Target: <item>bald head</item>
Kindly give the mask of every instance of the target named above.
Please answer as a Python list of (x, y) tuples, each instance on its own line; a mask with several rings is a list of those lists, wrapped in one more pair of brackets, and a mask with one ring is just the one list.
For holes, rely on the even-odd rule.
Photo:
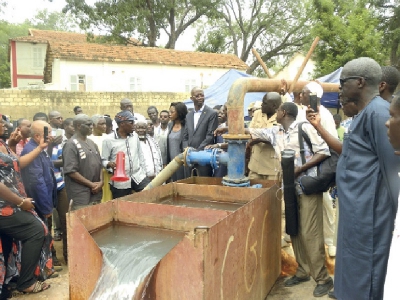
[(49, 117), (50, 119), (54, 117), (56, 117), (60, 115), (61, 115), (61, 113), (57, 111), (53, 111), (49, 112)]
[(74, 128), (76, 128), (80, 125), (89, 121), (90, 119), (88, 115), (84, 114), (79, 114), (75, 116), (73, 120), (73, 124)]
[[(39, 143), (40, 139), (43, 138), (44, 134), (44, 127), (46, 127), (51, 128), (50, 124), (46, 122), (41, 120), (36, 120), (38, 121), (33, 121), (31, 125), (31, 136), (35, 141)], [(50, 131), (49, 132), (50, 134)]]
[(133, 113), (133, 105), (131, 100), (127, 98), (123, 98), (120, 102), (120, 108), (122, 111), (127, 110)]
[(261, 110), (262, 108), (262, 113), (266, 114), (269, 117), (275, 114), (277, 109), (279, 108), (282, 103), (281, 97), (279, 93), (275, 92), (270, 92), (263, 96), (262, 105)]
[(280, 94), (276, 92), (270, 92), (266, 94), (267, 101), (271, 101), (275, 102), (278, 108), (280, 106), (282, 101), (281, 98)]

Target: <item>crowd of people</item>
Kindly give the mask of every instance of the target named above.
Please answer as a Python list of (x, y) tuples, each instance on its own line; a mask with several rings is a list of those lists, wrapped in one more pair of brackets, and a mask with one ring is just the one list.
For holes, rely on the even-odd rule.
[[(315, 297), (326, 295), (340, 299), (383, 299), (385, 289), (385, 299), (396, 288), (395, 268), (399, 263), (394, 251), (399, 251), (398, 226), (393, 230), (399, 192), (400, 150), (400, 97), (393, 95), (400, 79), (398, 71), (392, 67), (381, 67), (370, 58), (360, 58), (345, 64), (340, 79), (340, 101), (344, 114), (349, 117), (343, 125), (341, 114), (334, 115), (319, 103), (317, 112), (310, 109), (310, 98), (315, 95), (320, 103), (323, 92), (321, 85), (314, 81), (307, 84), (300, 93), (293, 93), (293, 101), (289, 94), (286, 82), (282, 80), (281, 92), (268, 92), (261, 100), (250, 104), (244, 125), (251, 138), (246, 147), (247, 173), (248, 178), (280, 181), (282, 172), (280, 161), (281, 151), (288, 149), (295, 150), (295, 173), (299, 215), (299, 234), (285, 237), (292, 244), (298, 267), (295, 275), (285, 282), (286, 287), (298, 285), (313, 278), (317, 284), (313, 293)], [(59, 111), (33, 114), (32, 121), (27, 118), (19, 119), (13, 129), (5, 116), (1, 115), (0, 130), (0, 273), (1, 297), (6, 297), (12, 288), (20, 292), (35, 293), (48, 289), (47, 278), (57, 276), (56, 267), (60, 265), (52, 240), (62, 241), (64, 262), (68, 263), (66, 216), (69, 209), (78, 209), (142, 191), (161, 171), (171, 161), (188, 146), (199, 150), (219, 148), (226, 152), (228, 146), (220, 135), (227, 132), (227, 106), (223, 105), (212, 108), (205, 105), (204, 90), (195, 87), (191, 92), (194, 109), (189, 110), (183, 102), (171, 102), (169, 109), (160, 111), (154, 106), (147, 107), (147, 118), (133, 110), (132, 100), (125, 98), (120, 101), (120, 111), (113, 117), (106, 114), (86, 115), (80, 106), (74, 107), (75, 117), (64, 119)], [(304, 194), (300, 179), (304, 176), (317, 176), (319, 164), (331, 155), (331, 148), (340, 154), (337, 170), (335, 193), (321, 192)], [(222, 177), (228, 173), (225, 165), (214, 170), (210, 165), (189, 167), (182, 166), (170, 177), (169, 183), (195, 175)], [(325, 264), (325, 244), (329, 254), (336, 257), (335, 281), (329, 276)], [(299, 123), (309, 140), (302, 152), (299, 140)], [(338, 197), (338, 229), (332, 204), (332, 194)], [(122, 181), (114, 177), (117, 167), (127, 179)], [(125, 157), (123, 165), (116, 165), (121, 153)]]

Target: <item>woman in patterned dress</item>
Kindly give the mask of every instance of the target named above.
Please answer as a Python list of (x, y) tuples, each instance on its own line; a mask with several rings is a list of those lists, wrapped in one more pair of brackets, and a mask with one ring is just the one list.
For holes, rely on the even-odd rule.
[[(31, 198), (26, 198), (25, 190), (21, 179), (20, 168), (23, 168), (33, 161), (48, 145), (42, 140), (38, 148), (27, 155), (18, 159), (16, 155), (7, 145), (4, 141), (0, 139), (0, 239), (0, 288), (0, 297), (8, 296), (3, 292), (8, 292), (4, 285), (8, 284), (10, 280), (14, 277), (18, 278), (16, 287), (18, 291), (26, 293), (36, 293), (47, 289), (51, 286), (43, 282), (53, 274), (50, 247), (50, 240), (47, 228), (34, 211), (34, 204)], [(0, 136), (3, 136), (6, 130), (6, 124), (3, 120), (0, 113)]]

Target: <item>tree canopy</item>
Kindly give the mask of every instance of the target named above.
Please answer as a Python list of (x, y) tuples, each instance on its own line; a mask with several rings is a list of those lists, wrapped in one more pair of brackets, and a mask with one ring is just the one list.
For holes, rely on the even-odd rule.
[(315, 24), (312, 31), (313, 34), (320, 37), (320, 41), (318, 46), (315, 50), (313, 59), (316, 61), (316, 69), (315, 76), (318, 77), (332, 72), (349, 61), (355, 58), (365, 56), (373, 58), (379, 63), (383, 65), (388, 64), (388, 52), (383, 43), (383, 31), (379, 29), (379, 19), (373, 14), (373, 10), (368, 6), (366, 1), (362, 0), (337, 0), (333, 1), (327, 0), (313, 0), (313, 3)]
[(161, 33), (165, 33), (169, 38), (164, 48), (174, 49), (177, 41), (184, 31), (204, 15), (212, 15), (217, 13), (221, 0), (194, 0), (190, 1), (182, 0), (161, 0), (157, 1), (145, 0), (122, 0), (118, 1), (110, 0), (100, 0), (89, 6), (84, 0), (66, 0), (67, 5), (62, 12), (70, 12), (75, 16), (80, 19), (80, 27), (87, 32), (96, 33), (97, 30), (107, 35), (109, 39), (119, 42), (132, 43), (132, 38), (138, 39), (142, 39), (144, 44), (152, 47), (157, 46), (157, 41), (160, 37)]
[(253, 73), (255, 69), (259, 66), (259, 62), (249, 53), (254, 46), (260, 54), (262, 59), (269, 66), (276, 64), (278, 58), (286, 57), (288, 58), (292, 57), (294, 53), (301, 51), (305, 45), (309, 43), (312, 38), (309, 34), (310, 24), (307, 17), (309, 9), (305, 1), (275, 0), (268, 1), (256, 0), (251, 1), (239, 0), (225, 0), (222, 7), (222, 11), (218, 19), (214, 19), (209, 18), (200, 25), (197, 33), (196, 46), (198, 51), (202, 51), (224, 53), (233, 53), (235, 54), (250, 65), (248, 73)]
[(397, 67), (400, 71), (400, 0), (372, 0), (371, 3), (371, 7), (377, 16), (379, 20), (379, 24), (378, 26), (383, 33), (383, 45), (387, 48), (389, 52), (390, 64)]

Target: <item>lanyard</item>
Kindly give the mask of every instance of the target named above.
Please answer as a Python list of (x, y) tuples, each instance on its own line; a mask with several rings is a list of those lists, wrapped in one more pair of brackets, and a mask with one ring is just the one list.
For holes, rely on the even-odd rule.
[(127, 151), (129, 162), (130, 170), (130, 174), (129, 174), (131, 178), (133, 175), (133, 170), (131, 157), (131, 153), (129, 143), (129, 138), (131, 137), (127, 137), (126, 140), (126, 145)]

